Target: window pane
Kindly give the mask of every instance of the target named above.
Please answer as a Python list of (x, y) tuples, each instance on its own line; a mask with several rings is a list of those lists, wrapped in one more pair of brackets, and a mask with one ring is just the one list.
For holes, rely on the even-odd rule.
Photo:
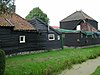
[(21, 36), (19, 37), (20, 43), (25, 43), (25, 36)]
[(55, 40), (55, 35), (53, 34), (48, 34), (48, 39), (51, 40)]
[(60, 36), (58, 34), (58, 40), (60, 40)]
[(22, 36), (20, 41), (23, 41), (23, 37)]

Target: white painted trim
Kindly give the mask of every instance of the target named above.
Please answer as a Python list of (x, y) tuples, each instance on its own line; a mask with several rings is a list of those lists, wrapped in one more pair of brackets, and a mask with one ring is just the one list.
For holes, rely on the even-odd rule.
[[(55, 34), (48, 34), (48, 40), (55, 40)], [(50, 38), (51, 36), (52, 38), (53, 39)]]
[[(25, 36), (20, 36), (19, 39), (20, 43), (25, 43)], [(23, 40), (20, 39), (23, 38)]]
[(57, 36), (58, 40), (60, 40), (60, 35)]

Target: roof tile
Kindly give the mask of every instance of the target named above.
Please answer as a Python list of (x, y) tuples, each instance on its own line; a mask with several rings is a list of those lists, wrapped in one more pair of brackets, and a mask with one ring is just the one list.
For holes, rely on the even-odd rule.
[(0, 26), (9, 26), (7, 27), (11, 26), (9, 27), (13, 26), (14, 28), (14, 30), (36, 30), (34, 26), (33, 26), (24, 19), (18, 15), (14, 13), (13, 15), (5, 15), (5, 14), (1, 16), (0, 17)]

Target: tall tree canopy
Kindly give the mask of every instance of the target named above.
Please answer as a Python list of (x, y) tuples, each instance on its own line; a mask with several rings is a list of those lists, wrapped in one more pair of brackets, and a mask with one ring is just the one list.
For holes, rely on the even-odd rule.
[(47, 14), (46, 14), (38, 7), (34, 8), (32, 8), (34, 9), (29, 12), (29, 13), (26, 17), (27, 20), (30, 20), (34, 17), (36, 17), (40, 19), (47, 24), (49, 23), (49, 18), (47, 16)]
[(15, 5), (14, 4), (15, 0), (0, 0), (0, 14), (9, 13), (16, 11), (15, 10)]

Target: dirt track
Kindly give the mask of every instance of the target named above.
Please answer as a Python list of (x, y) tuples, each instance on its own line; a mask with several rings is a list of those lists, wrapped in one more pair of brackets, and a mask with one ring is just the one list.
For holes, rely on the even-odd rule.
[(68, 70), (68, 69), (64, 71), (60, 74), (58, 75), (89, 75), (94, 72), (98, 65), (99, 67), (100, 65), (100, 57), (99, 57), (95, 59), (87, 60), (88, 61), (81, 63), (83, 64), (78, 64), (74, 65), (72, 69)]

